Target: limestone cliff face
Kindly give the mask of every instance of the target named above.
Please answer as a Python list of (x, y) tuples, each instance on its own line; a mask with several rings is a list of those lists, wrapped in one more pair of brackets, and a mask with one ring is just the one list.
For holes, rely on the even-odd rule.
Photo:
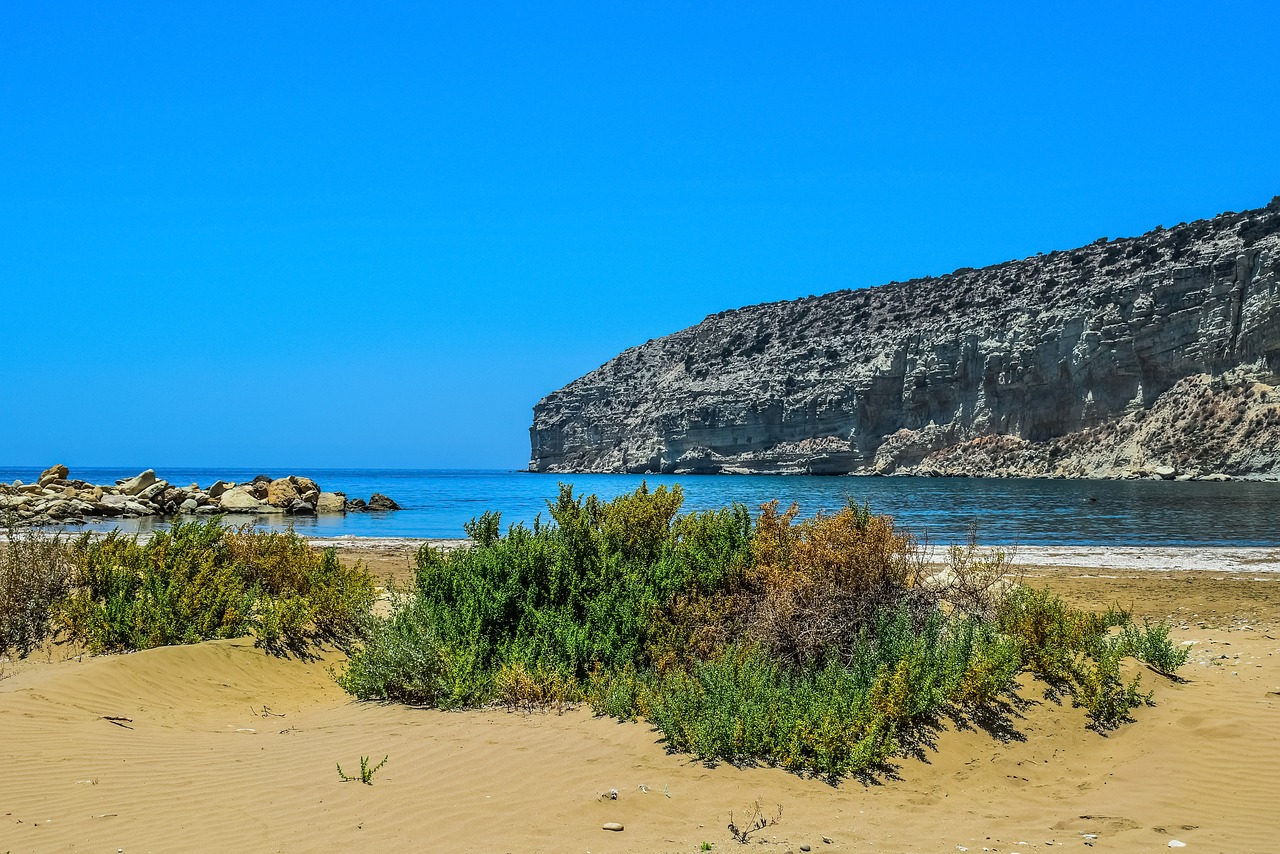
[(1280, 473), (1280, 396), (1270, 390), (1280, 377), (1280, 200), (1278, 196), (1268, 207), (1007, 263), (982, 269), (723, 312), (679, 332), (633, 348), (539, 402), (533, 410), (531, 470), (544, 472), (781, 473), (923, 473), (987, 475), (1134, 476), (1146, 473), (1272, 477)]

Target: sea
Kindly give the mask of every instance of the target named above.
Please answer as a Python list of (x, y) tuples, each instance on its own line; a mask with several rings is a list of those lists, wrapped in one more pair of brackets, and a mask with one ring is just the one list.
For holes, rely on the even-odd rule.
[[(547, 501), (556, 497), (561, 483), (571, 484), (577, 493), (612, 498), (646, 484), (682, 487), (685, 512), (741, 503), (754, 512), (765, 502), (798, 503), (802, 516), (836, 510), (851, 500), (890, 516), (934, 546), (964, 541), (972, 531), (983, 545), (1150, 547), (1280, 547), (1280, 483), (1245, 481), (1209, 482), (824, 476), (666, 475), (537, 474), (508, 470), (310, 469), (157, 468), (157, 475), (180, 487), (196, 482), (205, 487), (217, 480), (248, 481), (260, 474), (276, 477), (292, 474), (312, 478), (324, 489), (367, 499), (374, 491), (390, 496), (403, 510), (308, 517), (254, 516), (254, 523), (273, 528), (291, 527), (310, 538), (461, 538), (465, 522), (487, 511), (500, 512), (503, 525), (548, 519)], [(139, 473), (137, 468), (77, 468), (70, 477), (94, 483), (112, 483)], [(144, 532), (167, 524), (153, 519), (91, 521), (77, 530), (121, 529)], [(0, 468), (2, 482), (37, 480), (40, 468)]]

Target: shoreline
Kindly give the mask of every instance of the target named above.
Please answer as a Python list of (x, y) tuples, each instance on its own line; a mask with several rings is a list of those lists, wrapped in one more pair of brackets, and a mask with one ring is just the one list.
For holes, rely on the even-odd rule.
[[(1030, 568), (1061, 568), (1152, 571), (1209, 571), (1239, 573), (1280, 573), (1280, 546), (1207, 546), (1035, 545), (980, 545), (981, 550), (1000, 549), (1013, 552), (1015, 565)], [(447, 549), (465, 546), (470, 540), (463, 538), (362, 537), (353, 534), (333, 537), (307, 537), (307, 542), (316, 549), (333, 547), (357, 556), (373, 551), (410, 556), (424, 544)], [(930, 564), (945, 560), (945, 549), (936, 547), (929, 550)]]

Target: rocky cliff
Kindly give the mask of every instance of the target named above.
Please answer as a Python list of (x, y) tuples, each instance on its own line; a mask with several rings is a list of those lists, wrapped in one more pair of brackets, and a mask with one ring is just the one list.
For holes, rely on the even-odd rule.
[(1204, 220), (975, 270), (722, 312), (679, 332), (635, 347), (540, 401), (534, 408), (530, 470), (547, 472), (780, 473), (847, 473), (1119, 477), (1280, 477), (1280, 302), (1280, 201), (1279, 196), (1266, 208)]

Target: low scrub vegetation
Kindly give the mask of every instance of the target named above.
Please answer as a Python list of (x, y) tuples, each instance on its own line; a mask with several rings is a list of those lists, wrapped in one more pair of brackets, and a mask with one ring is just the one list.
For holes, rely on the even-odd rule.
[(418, 553), (416, 587), (386, 618), (377, 619), (338, 681), (357, 697), (451, 708), (497, 702), (516, 707), (587, 701), (598, 714), (651, 721), (672, 748), (709, 760), (770, 763), (835, 778), (881, 766), (939, 715), (978, 716), (998, 708), (1020, 672), (1030, 671), (1085, 710), (1091, 726), (1103, 731), (1126, 721), (1132, 708), (1150, 700), (1135, 677), (1124, 679), (1124, 658), (1137, 658), (1170, 675), (1186, 657), (1170, 645), (1164, 626), (1136, 626), (1121, 611), (1098, 615), (1072, 609), (1050, 594), (1016, 584), (1007, 552), (983, 551), (973, 542), (951, 548), (941, 569), (930, 566), (914, 536), (857, 504), (799, 522), (797, 509), (768, 504), (754, 517), (742, 506), (680, 515), (681, 489), (641, 489), (608, 502), (563, 487), (549, 507), (550, 522), (511, 526), (503, 534), (497, 514), (485, 514), (467, 526), (472, 546), (446, 553), (427, 546)]
[(10, 533), (0, 566), (0, 638), (4, 651), (24, 655), (50, 638), (71, 643), (91, 653), (135, 650), (165, 645), (253, 635), (259, 644), (274, 652), (301, 652), (316, 642), (344, 645), (364, 634), (374, 598), (373, 580), (361, 567), (343, 567), (332, 550), (317, 553), (297, 534), (224, 527), (215, 521), (179, 523), (144, 542), (113, 532), (97, 540), (86, 535), (74, 540)]
[(26, 656), (41, 645), (53, 630), (51, 610), (70, 591), (75, 568), (75, 552), (63, 537), (45, 537), (32, 530), (8, 527), (0, 551), (0, 655)]

